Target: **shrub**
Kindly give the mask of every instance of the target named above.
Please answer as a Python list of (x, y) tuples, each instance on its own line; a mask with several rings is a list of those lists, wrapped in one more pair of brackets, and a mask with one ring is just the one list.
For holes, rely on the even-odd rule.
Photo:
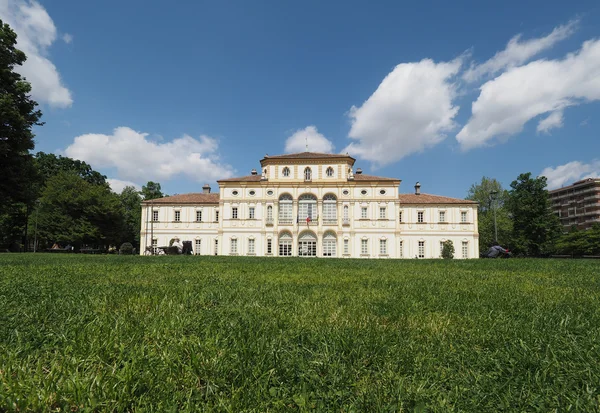
[(121, 255), (133, 255), (133, 249), (134, 249), (132, 244), (128, 242), (126, 242), (122, 244), (119, 251)]
[(454, 248), (452, 240), (448, 240), (443, 243), (442, 254), (442, 258), (445, 259), (453, 259), (454, 255)]

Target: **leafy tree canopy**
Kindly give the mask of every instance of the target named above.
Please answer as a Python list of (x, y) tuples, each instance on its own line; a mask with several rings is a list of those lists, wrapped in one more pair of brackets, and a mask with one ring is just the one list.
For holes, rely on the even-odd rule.
[(107, 185), (107, 177), (92, 169), (90, 165), (85, 162), (67, 157), (59, 156), (42, 152), (38, 152), (35, 156), (35, 161), (43, 182), (60, 172), (71, 172), (76, 174), (91, 184), (96, 185)]
[(167, 196), (162, 193), (160, 183), (156, 183), (152, 181), (148, 181), (146, 185), (142, 186), (141, 194), (144, 200), (148, 200), (160, 198)]
[(518, 253), (530, 256), (540, 256), (547, 255), (553, 252), (554, 244), (561, 233), (561, 225), (558, 217), (553, 213), (547, 189), (547, 182), (544, 176), (532, 178), (530, 173), (520, 174), (511, 184), (510, 196), (507, 205), (513, 221), (513, 249)]
[[(468, 192), (467, 199), (479, 202), (478, 211), (479, 246), (483, 250), (492, 245), (498, 243), (508, 248), (512, 248), (512, 232), (513, 226), (509, 211), (505, 206), (510, 196), (509, 192), (503, 188), (500, 182), (493, 178), (482, 177), (481, 182), (472, 185)], [(494, 224), (494, 214), (495, 212), (496, 227), (498, 234), (498, 239), (496, 239)]]
[(42, 125), (40, 119), (42, 115), (40, 111), (36, 109), (37, 103), (30, 98), (31, 85), (15, 72), (14, 68), (23, 64), (26, 59), (25, 54), (16, 48), (17, 37), (14, 31), (0, 19), (0, 200), (0, 211), (11, 209), (11, 205), (15, 202), (32, 203), (29, 195), (32, 180), (25, 174), (30, 167), (32, 160), (29, 151), (34, 148), (34, 135), (31, 128), (35, 125)]

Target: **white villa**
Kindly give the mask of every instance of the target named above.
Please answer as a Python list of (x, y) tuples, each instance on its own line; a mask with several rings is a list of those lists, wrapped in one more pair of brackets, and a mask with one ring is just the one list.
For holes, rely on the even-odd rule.
[(192, 241), (193, 253), (197, 255), (283, 256), (299, 256), (353, 258), (440, 258), (442, 242), (452, 239), (455, 249), (455, 258), (479, 258), (477, 214), (477, 202), (421, 193), (419, 182), (415, 186), (415, 193), (399, 194), (400, 179), (364, 175), (360, 168), (353, 171), (355, 159), (347, 155), (304, 152), (294, 154), (266, 156), (260, 161), (261, 173), (253, 169), (250, 176), (219, 180), (219, 193), (211, 193), (210, 185), (203, 185), (203, 193), (189, 193), (142, 202), (141, 253), (151, 246), (155, 248), (169, 244), (170, 239), (178, 238), (182, 241)]

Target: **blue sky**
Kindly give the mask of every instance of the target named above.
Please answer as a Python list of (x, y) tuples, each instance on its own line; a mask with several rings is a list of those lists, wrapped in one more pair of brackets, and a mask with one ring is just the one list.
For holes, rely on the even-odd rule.
[(64, 154), (86, 161), (110, 178), (115, 190), (128, 181), (140, 186), (149, 180), (159, 181), (167, 194), (201, 191), (202, 184), (226, 177), (247, 175), (264, 155), (301, 150), (308, 138), (310, 151), (350, 152), (365, 173), (402, 178), (401, 192), (411, 192), (415, 181), (421, 181), (423, 192), (460, 197), (483, 176), (496, 177), (506, 186), (522, 172), (546, 175), (554, 188), (584, 177), (600, 175), (600, 4), (596, 1), (460, 2), (423, 2), (221, 1), (54, 1), (0, 0), (0, 17), (18, 31), (18, 44), (31, 58), (20, 71), (32, 82), (34, 98), (40, 102), (46, 124), (36, 129), (36, 150)]

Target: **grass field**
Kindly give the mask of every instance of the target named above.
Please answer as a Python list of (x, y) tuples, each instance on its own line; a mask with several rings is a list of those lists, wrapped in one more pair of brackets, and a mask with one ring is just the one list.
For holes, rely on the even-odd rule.
[(159, 257), (19, 255), (0, 254), (0, 411), (253, 411), (424, 412), (553, 411), (600, 412), (600, 262), (578, 260), (474, 260), (470, 261), (279, 259), (211, 257)]

